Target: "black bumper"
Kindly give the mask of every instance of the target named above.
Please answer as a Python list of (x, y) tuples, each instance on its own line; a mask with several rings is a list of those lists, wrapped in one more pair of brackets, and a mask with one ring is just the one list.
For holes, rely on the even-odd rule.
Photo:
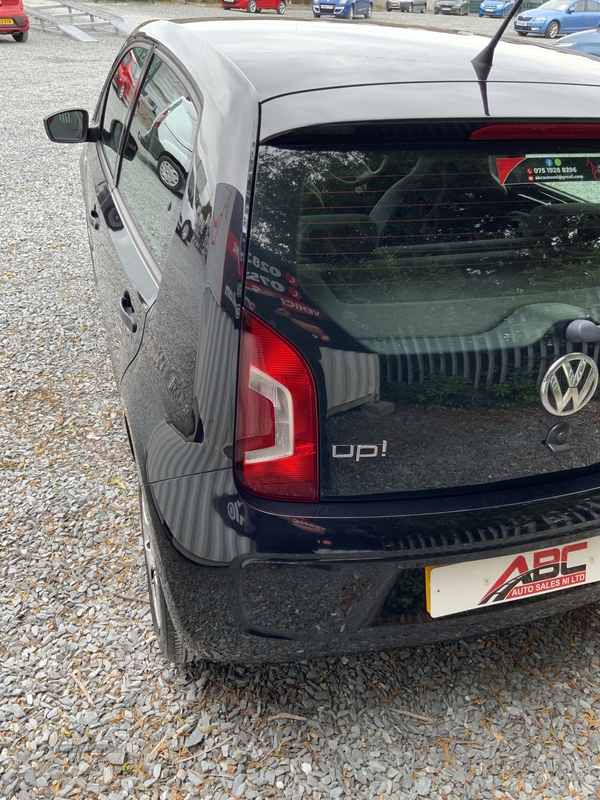
[[(180, 552), (160, 520), (153, 503), (148, 502), (156, 559), (171, 615), (188, 648), (196, 657), (216, 661), (248, 663), (272, 663), (381, 649), (423, 645), (479, 636), (491, 631), (522, 624), (600, 600), (600, 583), (578, 587), (537, 598), (523, 600), (434, 620), (417, 601), (408, 613), (390, 611), (388, 598), (407, 569), (416, 574), (426, 566), (441, 562), (437, 553), (364, 552), (301, 554), (253, 553), (236, 557), (229, 565), (215, 566), (195, 562)], [(517, 537), (503, 543), (503, 547), (465, 546), (464, 552), (444, 555), (443, 564), (495, 555), (517, 553), (530, 548)], [(538, 532), (545, 547), (600, 535), (600, 525), (590, 521), (560, 530)]]

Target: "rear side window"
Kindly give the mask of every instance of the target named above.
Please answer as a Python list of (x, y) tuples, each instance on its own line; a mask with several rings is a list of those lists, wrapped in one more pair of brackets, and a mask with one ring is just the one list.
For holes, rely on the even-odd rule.
[(520, 347), (532, 346), (556, 319), (580, 316), (598, 317), (600, 276), (600, 153), (544, 143), (536, 150), (495, 142), (485, 147), (370, 149), (347, 151), (304, 151), (262, 147), (257, 176), (246, 284), (248, 297), (277, 328), (285, 317), (286, 332), (310, 323), (318, 328), (318, 346), (372, 352), (382, 355), (411, 353), (428, 358), (439, 352), (487, 352), (491, 341), (510, 341)]

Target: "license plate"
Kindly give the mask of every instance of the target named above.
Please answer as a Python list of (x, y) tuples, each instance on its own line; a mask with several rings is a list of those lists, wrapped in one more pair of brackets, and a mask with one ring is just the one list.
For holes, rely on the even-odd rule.
[(600, 581), (600, 536), (591, 539), (565, 545), (545, 548), (524, 553), (426, 569), (426, 589), (427, 609), (432, 617), (441, 617), (478, 608), (492, 608), (500, 604), (551, 593), (576, 586)]
[(13, 25), (15, 21), (11, 18), (0, 18), (0, 25)]
[(518, 21), (517, 19), (516, 24), (516, 26), (519, 27), (525, 27), (527, 23), (523, 21)]

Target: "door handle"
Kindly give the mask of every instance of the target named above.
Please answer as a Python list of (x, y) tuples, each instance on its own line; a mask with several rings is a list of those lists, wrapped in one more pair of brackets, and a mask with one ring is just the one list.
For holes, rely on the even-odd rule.
[(91, 226), (97, 231), (100, 229), (100, 218), (96, 206), (89, 212), (89, 217)]
[(132, 304), (129, 292), (125, 292), (120, 300), (119, 310), (120, 318), (128, 330), (132, 333), (136, 333), (137, 329), (137, 323), (136, 314)]

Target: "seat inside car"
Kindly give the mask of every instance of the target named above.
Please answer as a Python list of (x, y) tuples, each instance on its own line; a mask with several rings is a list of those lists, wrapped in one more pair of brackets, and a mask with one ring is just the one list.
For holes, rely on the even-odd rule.
[(386, 191), (369, 214), (376, 223), (379, 233), (379, 246), (396, 246), (406, 244), (426, 244), (440, 236), (446, 236), (452, 241), (498, 231), (502, 226), (501, 220), (504, 215), (503, 203), (507, 200), (507, 191), (490, 172), (488, 159), (479, 157), (459, 159), (452, 155), (436, 154), (419, 157), (413, 169)]

